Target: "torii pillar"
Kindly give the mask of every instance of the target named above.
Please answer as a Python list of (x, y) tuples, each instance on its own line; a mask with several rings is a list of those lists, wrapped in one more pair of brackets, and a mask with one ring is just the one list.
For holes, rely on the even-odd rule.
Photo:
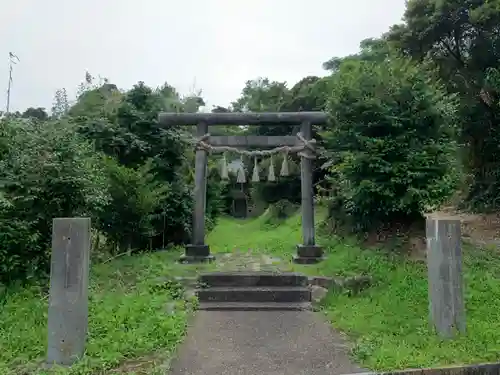
[[(303, 244), (297, 245), (297, 254), (294, 258), (294, 262), (300, 264), (309, 264), (316, 263), (323, 260), (323, 249), (315, 244), (315, 238), (314, 198), (313, 179), (313, 163), (314, 155), (312, 149), (306, 147), (303, 151), (298, 154), (301, 156), (301, 200), (302, 222)], [(310, 122), (304, 121), (301, 125), (301, 133), (306, 142), (311, 140), (312, 136), (312, 126)]]

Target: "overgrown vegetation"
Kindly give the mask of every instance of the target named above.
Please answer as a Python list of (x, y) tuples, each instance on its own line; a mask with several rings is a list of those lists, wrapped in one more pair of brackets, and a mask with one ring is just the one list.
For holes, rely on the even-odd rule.
[(2, 207), (0, 211), (1, 244), (0, 251), (0, 282), (6, 283), (17, 280), (35, 278), (46, 273), (48, 265), (51, 234), (51, 222), (54, 217), (77, 216), (99, 216), (110, 202), (108, 193), (104, 167), (99, 156), (96, 156), (90, 143), (84, 141), (77, 132), (74, 124), (65, 120), (32, 123), (23, 121), (7, 121), (2, 122), (1, 134), (2, 142), (0, 169)]
[[(245, 111), (327, 111), (330, 119), (328, 125), (312, 129), (321, 151), (314, 163), (314, 183), (317, 195), (328, 205), (329, 218), (336, 226), (356, 233), (421, 222), (423, 213), (448, 202), (452, 195), (464, 209), (498, 212), (500, 192), (500, 115), (500, 9), (494, 1), (409, 0), (402, 24), (391, 27), (382, 37), (361, 41), (359, 54), (333, 58), (324, 63), (325, 77), (306, 76), (293, 86), (267, 78), (250, 79), (230, 107), (215, 106), (212, 112)], [(98, 261), (119, 255), (151, 251), (189, 242), (194, 181), (194, 152), (191, 141), (195, 129), (157, 126), (158, 111), (197, 112), (205, 105), (200, 92), (183, 96), (167, 83), (155, 89), (142, 82), (122, 90), (106, 80), (97, 80), (87, 73), (74, 103), (63, 89), (57, 91), (50, 113), (38, 106), (0, 118), (0, 291), (6, 290), (0, 335), (6, 343), (25, 327), (22, 317), (12, 318), (12, 310), (25, 315), (35, 329), (32, 354), (3, 353), (0, 371), (22, 359), (31, 360), (41, 355), (46, 289), (49, 265), (52, 218), (64, 216), (91, 216), (94, 236), (93, 256)], [(350, 267), (390, 276), (369, 294), (347, 300), (345, 296), (332, 296), (327, 309), (343, 328), (365, 337), (358, 345), (357, 356), (376, 369), (452, 362), (461, 355), (461, 361), (494, 358), (485, 340), (490, 329), (478, 319), (492, 319), (478, 300), (497, 297), (493, 274), (482, 253), (468, 253), (468, 279), (477, 294), (469, 297), (472, 320), (469, 342), (440, 343), (429, 336), (423, 325), (425, 319), (422, 269), (399, 258), (387, 258), (343, 244), (334, 245), (328, 263), (313, 271), (323, 273), (348, 272)], [(297, 160), (290, 159), (290, 176), (279, 176), (281, 156), (274, 159), (277, 182), (267, 182), (270, 159), (259, 160), (261, 183), (237, 184), (233, 174), (229, 182), (221, 181), (216, 157), (209, 160), (206, 217), (208, 230), (213, 229), (222, 213), (230, 213), (235, 191), (241, 192), (251, 205), (270, 206), (266, 214), (250, 224), (265, 230), (265, 239), (275, 253), (290, 253), (301, 235), (293, 225), (280, 225), (300, 200), (300, 176)], [(96, 344), (111, 347), (111, 355), (96, 362), (111, 364), (148, 349), (146, 344), (120, 337), (115, 347), (110, 344), (113, 322), (97, 317)], [(244, 128), (223, 124), (210, 130), (212, 134), (290, 135), (299, 129), (266, 124)], [(94, 289), (95, 301), (117, 301), (119, 295), (139, 292), (137, 311), (145, 312), (140, 298), (157, 298), (137, 284), (129, 289)], [(236, 238), (237, 230), (215, 243), (229, 251), (238, 245), (256, 246), (251, 237)], [(160, 347), (172, 348), (182, 331), (176, 326), (168, 342), (155, 341)], [(102, 266), (122, 274), (128, 266), (125, 260)], [(215, 233), (234, 230), (234, 224), (223, 218)], [(406, 307), (406, 312), (388, 310), (397, 299)], [(251, 181), (253, 160), (245, 160), (247, 181)], [(346, 312), (348, 308), (368, 314), (366, 319)], [(98, 356), (97, 347), (90, 346), (89, 357)], [(404, 351), (421, 353), (409, 359)], [(102, 308), (118, 309), (117, 302)], [(362, 333), (370, 327), (372, 335), (368, 337)], [(164, 336), (171, 326), (159, 329)], [(409, 338), (396, 343), (403, 333)], [(174, 262), (168, 255), (163, 263)]]
[[(188, 147), (189, 133), (176, 128), (160, 129), (157, 125), (157, 113), (162, 110), (195, 111), (201, 103), (198, 97), (181, 98), (168, 84), (154, 91), (140, 82), (128, 91), (122, 92), (109, 83), (92, 85), (92, 77), (88, 76), (75, 105), (69, 106), (65, 95), (57, 93), (52, 116), (24, 119), (40, 111), (28, 110), (26, 116), (8, 115), (1, 120), (0, 151), (1, 200), (0, 221), (2, 244), (0, 251), (0, 282), (7, 284), (17, 281), (43, 278), (48, 271), (52, 219), (56, 217), (91, 216), (97, 238), (104, 238), (105, 245), (93, 250), (113, 256), (118, 253), (157, 249), (187, 241), (190, 233), (193, 154)], [(220, 211), (221, 183), (211, 184), (208, 193), (207, 220), (212, 226)]]
[[(181, 286), (175, 282), (174, 277), (192, 273), (196, 268), (176, 265), (175, 261), (181, 252), (174, 250), (170, 252), (162, 252), (132, 257), (122, 257), (112, 261), (92, 267), (89, 306), (89, 331), (85, 358), (69, 369), (56, 369), (55, 373), (81, 375), (101, 374), (115, 368), (117, 374), (141, 373), (148, 374), (156, 374), (167, 365), (175, 348), (185, 333), (187, 319), (196, 302), (184, 299)], [(46, 374), (40, 369), (46, 354), (47, 332), (47, 296), (45, 287), (33, 287), (22, 289), (12, 289), (2, 296), (2, 307), (0, 311), (0, 346), (5, 349), (0, 353), (0, 373), (5, 374)]]
[(266, 226), (275, 227), (281, 224), (299, 210), (300, 206), (289, 202), (288, 200), (281, 200), (277, 202), (270, 205), (260, 218)]
[[(240, 96), (227, 108), (218, 105), (213, 112), (242, 111), (302, 111), (325, 110), (331, 115), (329, 125), (314, 129), (314, 136), (321, 141), (321, 153), (315, 165), (314, 180), (319, 192), (329, 198), (331, 216), (338, 223), (353, 231), (368, 231), (384, 226), (418, 221), (424, 211), (436, 208), (458, 192), (464, 205), (478, 209), (496, 209), (499, 175), (496, 171), (499, 85), (496, 21), (500, 20), (500, 12), (490, 1), (469, 2), (425, 0), (408, 2), (403, 24), (395, 26), (380, 38), (361, 41), (359, 54), (345, 57), (334, 57), (323, 64), (329, 74), (323, 77), (306, 76), (293, 86), (267, 78), (248, 80)], [(3, 216), (22, 216), (22, 221), (5, 220), (4, 244), (1, 277), (3, 281), (43, 275), (47, 270), (47, 244), (52, 216), (90, 214), (95, 227), (106, 239), (110, 253), (134, 250), (155, 249), (189, 240), (193, 183), (193, 151), (189, 141), (193, 129), (159, 128), (156, 119), (159, 111), (197, 112), (204, 104), (201, 93), (182, 96), (168, 83), (154, 90), (141, 82), (125, 92), (106, 80), (97, 81), (88, 72), (76, 102), (71, 106), (65, 89), (57, 91), (50, 117), (41, 107), (4, 117), (0, 146), (7, 157), (0, 172), (7, 181), (2, 189)], [(295, 169), (289, 177), (281, 177), (274, 183), (247, 184), (242, 190), (252, 206), (273, 204), (284, 198), (296, 204), (300, 202), (299, 175)], [(230, 212), (235, 186), (219, 180), (216, 161), (210, 167), (207, 210), (208, 229), (212, 227), (221, 211)], [(223, 124), (213, 129), (213, 134), (286, 135), (298, 130), (283, 126), (262, 125), (245, 129)], [(61, 171), (71, 169), (65, 182), (65, 197), (59, 198), (62, 181), (47, 181), (44, 193), (28, 191), (28, 184), (39, 179), (36, 173), (47, 176), (45, 169)], [(33, 175), (15, 176), (18, 150), (26, 158), (37, 157), (32, 165)], [(265, 180), (270, 160), (260, 161), (261, 179)], [(60, 128), (60, 134), (44, 136), (41, 132), (50, 127)], [(75, 161), (61, 162), (63, 148)], [(81, 169), (74, 168), (66, 163), (77, 163)], [(275, 169), (279, 167), (280, 159), (275, 157)], [(20, 141), (21, 148), (10, 147)], [(247, 177), (251, 176), (251, 167), (247, 167)], [(33, 134), (23, 129), (36, 128)], [(89, 188), (98, 196), (86, 193)]]
[(332, 196), (332, 213), (335, 219), (348, 223), (353, 229), (364, 230), (382, 223), (417, 220), (427, 209), (437, 207), (452, 195), (457, 185), (457, 172), (454, 168), (457, 156), (454, 138), (456, 108), (453, 96), (448, 96), (440, 84), (431, 82), (427, 72), (407, 59), (401, 58), (395, 61), (355, 61), (343, 63), (332, 80), (333, 91), (328, 104), (329, 111), (332, 115), (332, 126), (323, 133), (324, 145), (334, 160), (329, 177), (337, 187)]

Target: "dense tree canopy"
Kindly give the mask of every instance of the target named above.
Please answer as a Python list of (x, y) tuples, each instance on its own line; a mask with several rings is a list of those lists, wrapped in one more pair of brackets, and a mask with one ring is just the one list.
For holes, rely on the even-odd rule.
[(499, 154), (499, 124), (497, 102), (498, 86), (488, 78), (499, 67), (500, 51), (500, 36), (499, 32), (500, 12), (500, 5), (494, 1), (473, 0), (467, 1), (449, 0), (445, 1), (431, 0), (413, 0), (408, 2), (403, 24), (395, 26), (383, 37), (392, 45), (404, 54), (420, 61), (426, 60), (435, 66), (440, 76), (447, 85), (448, 93), (458, 93), (461, 102), (459, 118), (462, 126), (462, 139), (467, 151), (464, 161), (472, 175), (471, 186), (468, 199), (477, 207), (496, 206), (498, 199), (498, 180), (500, 171), (497, 162)]
[(430, 82), (425, 70), (406, 59), (378, 61), (350, 61), (341, 65), (333, 83), (333, 91), (328, 104), (328, 109), (332, 117), (331, 129), (324, 132), (325, 147), (335, 160), (331, 170), (338, 182), (339, 211), (352, 217), (353, 224), (365, 228), (380, 222), (395, 220), (414, 219), (427, 209), (442, 202), (454, 191), (457, 175), (453, 168), (456, 157), (453, 135), (456, 111), (455, 102), (438, 83)]

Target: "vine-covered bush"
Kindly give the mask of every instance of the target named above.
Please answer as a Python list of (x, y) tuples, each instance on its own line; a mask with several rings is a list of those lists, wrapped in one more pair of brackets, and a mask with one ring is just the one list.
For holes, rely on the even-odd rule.
[(333, 91), (327, 107), (331, 118), (331, 128), (324, 132), (323, 138), (334, 162), (330, 171), (336, 194), (331, 198), (334, 203), (331, 213), (340, 219), (346, 221), (356, 229), (365, 229), (385, 222), (410, 220), (419, 216), (427, 209), (435, 206), (447, 199), (454, 190), (457, 180), (456, 160), (454, 136), (454, 118), (456, 109), (453, 97), (447, 96), (440, 84), (431, 82), (424, 68), (403, 59), (375, 63), (367, 62), (350, 62), (341, 65), (339, 73), (332, 76)]

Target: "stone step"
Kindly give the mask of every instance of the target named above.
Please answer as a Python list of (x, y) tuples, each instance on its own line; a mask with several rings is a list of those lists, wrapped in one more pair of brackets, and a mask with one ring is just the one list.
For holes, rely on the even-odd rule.
[(307, 302), (311, 301), (311, 290), (307, 287), (291, 287), (214, 287), (197, 289), (196, 294), (200, 302)]
[(312, 306), (310, 302), (266, 302), (262, 303), (254, 302), (200, 302), (198, 310), (215, 311), (294, 311), (311, 310)]
[(205, 287), (227, 287), (231, 286), (236, 287), (267, 286), (271, 287), (274, 286), (278, 287), (293, 286), (308, 286), (308, 280), (307, 276), (297, 273), (260, 272), (215, 272), (213, 273), (207, 273), (200, 275), (199, 282)]

